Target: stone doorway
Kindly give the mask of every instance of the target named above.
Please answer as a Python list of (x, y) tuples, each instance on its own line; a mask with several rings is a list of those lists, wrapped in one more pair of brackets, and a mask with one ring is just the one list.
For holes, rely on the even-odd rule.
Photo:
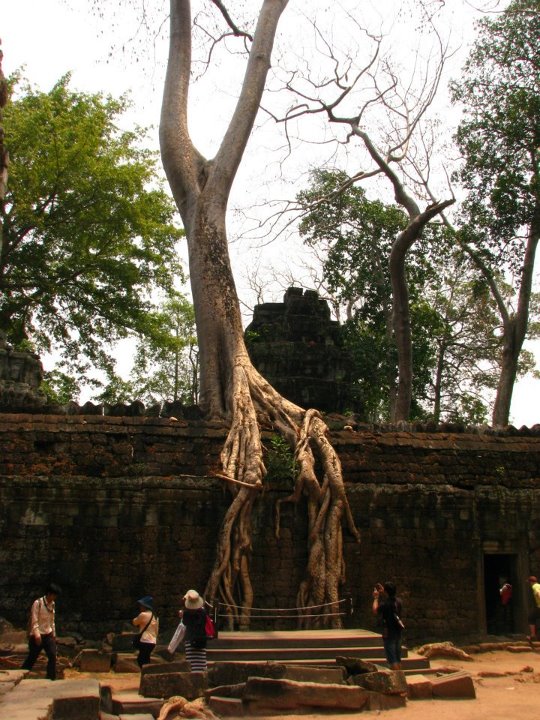
[[(516, 632), (519, 591), (519, 578), (517, 568), (517, 554), (487, 553), (484, 556), (484, 590), (486, 629), (489, 634), (498, 635), (508, 635)], [(512, 584), (512, 596), (507, 605), (502, 605), (500, 589), (505, 582)]]

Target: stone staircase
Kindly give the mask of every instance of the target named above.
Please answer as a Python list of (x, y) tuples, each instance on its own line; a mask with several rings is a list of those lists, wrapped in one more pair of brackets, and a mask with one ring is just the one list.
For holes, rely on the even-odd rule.
[[(335, 658), (339, 656), (354, 657), (385, 666), (386, 662), (382, 640), (380, 634), (358, 629), (331, 630), (256, 631), (220, 631), (218, 638), (208, 642), (207, 653), (209, 664), (217, 662), (279, 662), (285, 664), (304, 664), (326, 666), (335, 664)], [(407, 648), (403, 646), (402, 666), (405, 673), (429, 672), (430, 667), (429, 661), (417, 654), (409, 652)]]

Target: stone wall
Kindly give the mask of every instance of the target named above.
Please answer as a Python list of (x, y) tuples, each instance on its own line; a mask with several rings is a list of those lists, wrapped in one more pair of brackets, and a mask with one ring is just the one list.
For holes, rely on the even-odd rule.
[[(101, 635), (135, 615), (138, 596), (153, 594), (164, 624), (172, 625), (181, 595), (191, 586), (202, 591), (212, 567), (218, 531), (230, 499), (225, 486), (211, 474), (219, 465), (219, 454), (226, 430), (221, 424), (143, 417), (0, 415), (0, 615), (22, 625), (30, 602), (48, 580), (55, 579), (65, 588), (59, 607), (59, 630)], [(527, 602), (526, 576), (540, 573), (540, 428), (505, 434), (486, 433), (412, 432), (365, 428), (358, 430), (334, 430), (333, 438), (342, 462), (351, 507), (363, 540), (359, 546), (345, 530), (346, 582), (342, 592), (351, 594), (355, 612), (346, 624), (374, 628), (370, 608), (373, 583), (395, 578), (405, 605), (409, 639), (444, 638), (469, 635), (486, 630), (485, 558), (501, 556), (513, 564), (516, 630), (524, 631)], [(275, 501), (291, 492), (289, 482), (270, 477), (255, 506), (252, 571), (258, 607), (293, 607), (306, 559), (305, 503), (282, 505), (281, 540), (274, 538), (273, 520)]]

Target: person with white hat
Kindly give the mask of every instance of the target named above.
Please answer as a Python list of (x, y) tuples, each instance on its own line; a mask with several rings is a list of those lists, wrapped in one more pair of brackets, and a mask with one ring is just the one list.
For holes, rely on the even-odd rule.
[(207, 669), (207, 660), (206, 649), (207, 639), (205, 626), (206, 622), (206, 618), (205, 601), (195, 589), (189, 589), (183, 598), (184, 608), (179, 611), (179, 615), (186, 627), (185, 642), (185, 653), (192, 672), (205, 672)]

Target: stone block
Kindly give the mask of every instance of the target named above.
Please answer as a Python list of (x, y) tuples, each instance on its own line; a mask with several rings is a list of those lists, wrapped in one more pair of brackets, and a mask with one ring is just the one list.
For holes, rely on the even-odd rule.
[(161, 674), (179, 672), (190, 672), (190, 666), (188, 660), (179, 660), (171, 662), (145, 665), (141, 670), (141, 677), (150, 674)]
[(249, 677), (267, 677), (277, 679), (282, 678), (285, 672), (285, 664), (270, 662), (259, 663), (233, 662), (216, 662), (208, 669), (208, 681), (210, 687), (225, 685), (234, 685), (246, 682)]
[(408, 699), (414, 700), (432, 699), (432, 683), (426, 676), (419, 674), (414, 675), (410, 675), (406, 677), (407, 683), (407, 689)]
[(375, 672), (352, 676), (349, 680), (352, 683), (371, 691), (387, 695), (407, 695), (407, 684), (405, 676), (402, 671), (396, 671), (380, 669)]
[(367, 691), (367, 695), (368, 695), (365, 709), (378, 712), (388, 710), (400, 708), (406, 706), (407, 700), (404, 695), (387, 695), (371, 691)]
[(103, 712), (105, 711), (101, 710), (99, 716), (99, 720), (119, 720), (119, 716), (118, 715), (114, 715), (108, 712)]
[(215, 696), (211, 696), (208, 701), (208, 705), (211, 711), (221, 717), (242, 717), (244, 714), (244, 705), (242, 699), (227, 697)]
[(189, 700), (204, 696), (204, 692), (208, 687), (208, 675), (204, 672), (172, 672), (174, 673), (148, 674), (141, 677), (139, 692), (143, 697), (158, 697), (167, 699), (175, 695), (179, 695)]
[(145, 698), (131, 691), (125, 691), (114, 693), (112, 697), (112, 714), (120, 715), (149, 714), (157, 718), (163, 705), (163, 699), (159, 698)]
[(133, 654), (121, 653), (115, 653), (113, 656), (113, 668), (116, 673), (139, 673), (140, 669)]
[(434, 698), (447, 698), (474, 699), (476, 696), (474, 685), (471, 675), (463, 671), (460, 671), (450, 674), (433, 678), (431, 682), (432, 686), (432, 693)]
[(366, 690), (357, 686), (352, 686), (340, 684), (326, 684), (306, 683), (283, 679), (259, 678), (254, 677), (247, 680), (244, 695), (244, 701), (247, 705), (247, 714), (266, 710), (293, 711), (308, 707), (326, 708), (339, 711), (343, 710), (360, 711), (366, 706), (368, 694)]
[(80, 655), (79, 662), (79, 667), (81, 672), (109, 672), (111, 668), (111, 654), (94, 649), (83, 649)]
[(127, 714), (120, 714), (118, 720), (154, 720), (154, 716), (149, 713), (131, 713)]
[(332, 684), (343, 683), (347, 674), (343, 667), (313, 667), (297, 665), (286, 665), (284, 673), (282, 677), (285, 679), (303, 682), (328, 683)]
[(100, 707), (100, 696), (99, 683), (93, 680), (66, 681), (49, 682), (49, 688), (48, 693), (53, 696), (51, 717), (55, 720), (95, 720), (98, 715)]

